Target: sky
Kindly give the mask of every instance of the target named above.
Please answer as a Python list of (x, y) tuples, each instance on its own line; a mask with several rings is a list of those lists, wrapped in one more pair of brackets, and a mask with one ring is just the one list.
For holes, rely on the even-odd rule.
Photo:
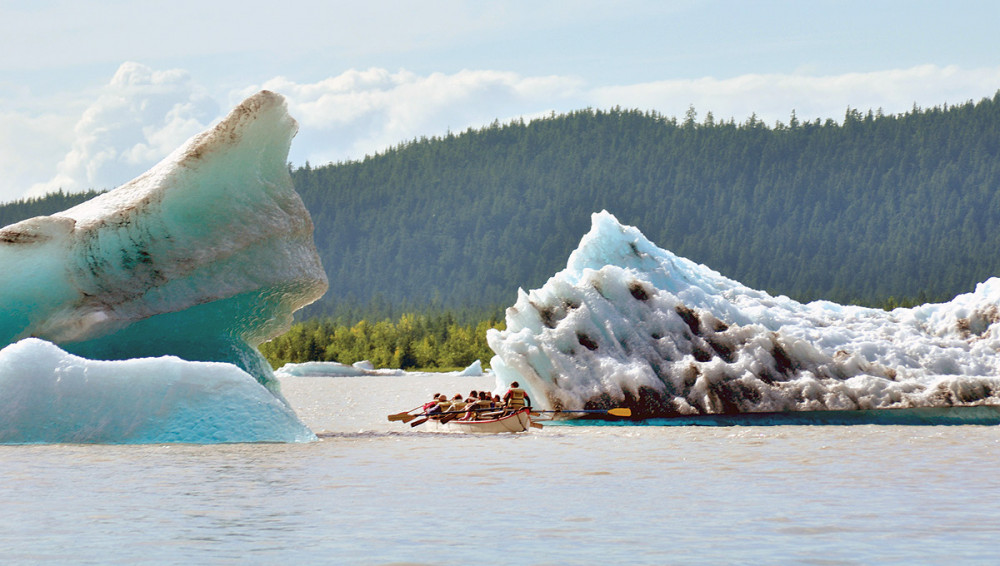
[(282, 93), (300, 126), (288, 159), (296, 166), (360, 159), (406, 141), (510, 121), (587, 108), (638, 108), (680, 118), (693, 106), (700, 122), (706, 115), (743, 122), (753, 114), (768, 123), (787, 122), (793, 110), (799, 120), (842, 119), (848, 108), (894, 113), (991, 97), (1000, 89), (999, 1), (658, 0), (505, 1), (465, 0), (268, 1), (242, 0), (0, 0), (0, 202), (61, 190), (111, 189), (144, 172), (191, 136), (211, 125), (246, 97), (263, 88)]

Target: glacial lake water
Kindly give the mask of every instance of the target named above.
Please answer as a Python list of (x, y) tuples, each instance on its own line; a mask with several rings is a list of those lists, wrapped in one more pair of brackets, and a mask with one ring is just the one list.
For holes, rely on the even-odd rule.
[(474, 436), (426, 433), (385, 416), (413, 407), (435, 392), (450, 394), (494, 386), (492, 377), (410, 376), (349, 378), (284, 378), (283, 393), (321, 440), (305, 444), (0, 446), (0, 564), (463, 564), (488, 562), (502, 564), (887, 564), (995, 564), (996, 541), (1000, 535), (1000, 473), (1000, 426), (752, 426), (714, 427), (549, 426), (520, 435)]

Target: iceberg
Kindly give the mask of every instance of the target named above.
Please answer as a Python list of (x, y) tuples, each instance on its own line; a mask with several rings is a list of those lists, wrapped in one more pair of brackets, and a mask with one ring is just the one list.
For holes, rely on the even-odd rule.
[[(275, 370), (275, 374), (278, 378), (293, 377), (354, 377), (377, 376), (403, 376), (414, 373), (400, 369), (386, 368), (376, 369), (370, 361), (364, 360), (349, 365), (337, 362), (329, 362), (319, 361), (296, 363), (287, 363)], [(480, 360), (477, 360), (455, 375), (463, 376), (480, 376), (484, 374)]]
[(271, 393), (253, 377), (231, 364), (212, 362), (189, 362), (173, 356), (117, 361), (94, 361), (68, 354), (50, 342), (29, 337), (0, 351), (0, 444), (42, 443), (207, 443), (262, 442), (302, 442), (316, 439), (285, 402)]
[(349, 377), (406, 375), (402, 369), (376, 369), (369, 361), (356, 362), (350, 365), (334, 362), (314, 361), (316, 362), (286, 363), (274, 372), (279, 378), (288, 377)]
[[(0, 309), (0, 345), (35, 338), (48, 341), (68, 353), (91, 360), (125, 360), (171, 356), (190, 362), (222, 362), (252, 377), (282, 403), (278, 383), (256, 346), (288, 330), (293, 312), (322, 296), (328, 284), (312, 239), (313, 224), (293, 186), (285, 160), (298, 124), (288, 115), (283, 96), (263, 90), (244, 101), (214, 127), (194, 137), (141, 176), (103, 195), (52, 216), (32, 218), (0, 229)], [(7, 368), (4, 379), (49, 379)], [(162, 373), (170, 373), (177, 360), (163, 361)], [(147, 379), (129, 367), (122, 370), (137, 380)], [(204, 372), (209, 382), (219, 372)], [(35, 341), (28, 351), (40, 352)], [(302, 429), (289, 437), (300, 438)], [(111, 387), (108, 391), (133, 391)]]
[(481, 376), (485, 374), (482, 367), (481, 360), (477, 359), (471, 364), (459, 373), (459, 375), (464, 376)]
[(991, 279), (949, 302), (887, 311), (820, 301), (805, 304), (749, 288), (715, 271), (653, 245), (638, 229), (620, 224), (614, 216), (605, 211), (593, 215), (591, 229), (570, 256), (566, 268), (550, 278), (539, 290), (519, 291), (515, 304), (506, 311), (506, 331), (489, 330), (487, 340), (495, 355), (490, 362), (500, 385), (518, 380), (538, 406), (548, 409), (603, 409), (625, 405), (640, 419), (759, 413), (934, 408), (1000, 405), (1000, 279)]

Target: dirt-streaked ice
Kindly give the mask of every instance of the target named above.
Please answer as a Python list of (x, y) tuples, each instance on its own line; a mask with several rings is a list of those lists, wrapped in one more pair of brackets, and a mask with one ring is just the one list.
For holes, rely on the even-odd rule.
[(821, 301), (804, 304), (747, 287), (712, 270), (655, 246), (635, 228), (621, 225), (610, 213), (594, 213), (592, 228), (569, 258), (567, 267), (534, 291), (519, 291), (515, 305), (506, 310), (506, 331), (489, 331), (488, 342), (496, 354), (490, 364), (502, 382), (519, 381), (530, 390), (533, 401), (548, 408), (631, 407), (637, 417), (823, 410), (858, 410), (1000, 404), (1000, 279), (991, 279), (950, 302), (888, 312)]

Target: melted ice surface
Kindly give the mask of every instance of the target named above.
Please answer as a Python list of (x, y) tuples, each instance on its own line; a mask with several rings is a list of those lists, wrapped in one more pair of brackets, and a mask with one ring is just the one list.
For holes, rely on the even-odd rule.
[(550, 278), (541, 289), (518, 293), (516, 304), (507, 310), (507, 330), (488, 332), (488, 342), (496, 354), (491, 363), (501, 381), (519, 380), (541, 404), (554, 408), (630, 406), (639, 417), (752, 412), (930, 407), (1000, 404), (1000, 326), (1000, 279), (990, 279), (948, 303), (885, 311), (821, 301), (804, 304), (747, 287), (712, 270), (655, 246), (635, 228), (621, 225), (610, 213), (594, 213), (592, 228), (569, 258), (567, 268)]

